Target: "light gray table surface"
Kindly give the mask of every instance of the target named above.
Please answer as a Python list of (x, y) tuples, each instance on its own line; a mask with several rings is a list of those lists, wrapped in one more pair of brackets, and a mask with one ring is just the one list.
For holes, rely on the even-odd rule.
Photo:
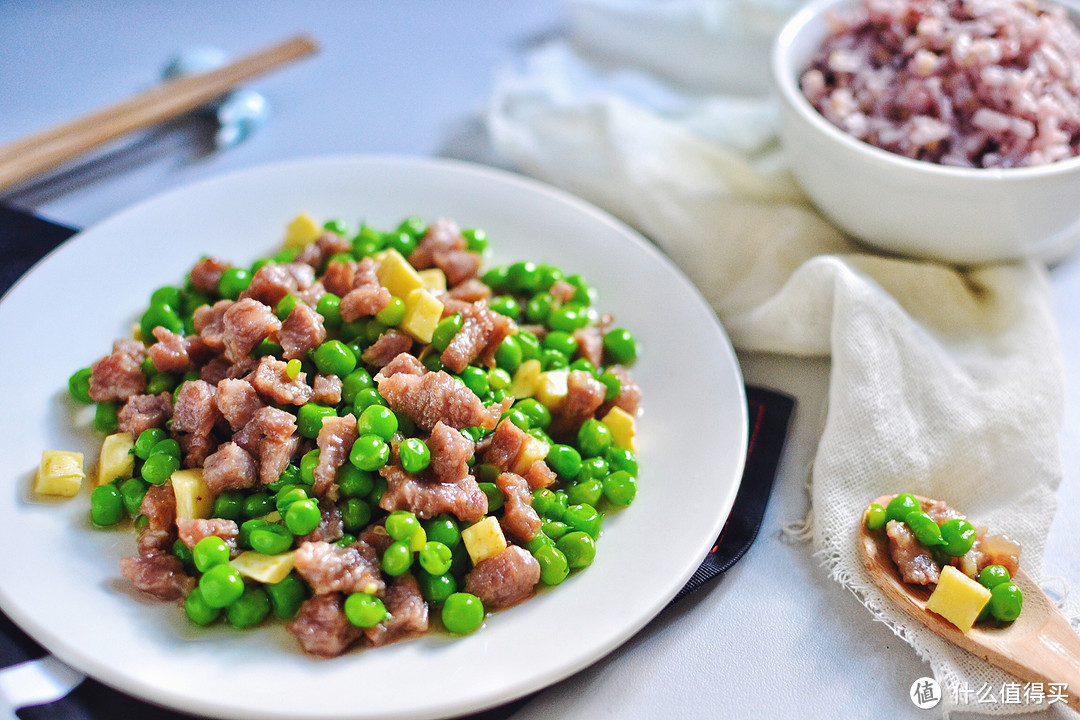
[[(320, 54), (251, 84), (268, 98), (273, 116), (267, 125), (239, 146), (221, 153), (210, 150), (206, 123), (182, 122), (132, 137), (58, 173), (0, 197), (55, 220), (84, 227), (149, 196), (214, 175), (267, 162), (327, 154), (437, 155), (490, 162), (478, 116), (490, 91), (493, 75), (536, 41), (559, 31), (564, 18), (559, 4), (528, 1), (260, 2), (66, 2), (39, 0), (35, 2), (0, 1), (0, 144), (123, 98), (154, 83), (164, 62), (176, 49), (196, 45), (216, 46), (237, 55), (299, 31), (309, 32), (323, 44)], [(797, 411), (761, 535), (742, 561), (714, 585), (666, 612), (623, 647), (580, 675), (572, 693), (557, 685), (543, 698), (560, 718), (853, 717), (933, 718), (934, 712), (917, 710), (908, 699), (909, 684), (930, 672), (909, 647), (872, 619), (848, 592), (826, 578), (807, 547), (782, 540), (780, 524), (803, 517), (808, 504), (804, 484), (819, 433), (829, 368), (827, 362), (740, 354), (746, 381), (788, 392), (798, 399)], [(1064, 480), (1047, 550), (1045, 576), (1063, 576), (1075, 595), (1080, 587), (1080, 524), (1080, 388), (1080, 259), (1073, 258), (1051, 271), (1053, 301), (1059, 318), (1067, 370)], [(758, 630), (763, 623), (773, 629), (766, 638)]]

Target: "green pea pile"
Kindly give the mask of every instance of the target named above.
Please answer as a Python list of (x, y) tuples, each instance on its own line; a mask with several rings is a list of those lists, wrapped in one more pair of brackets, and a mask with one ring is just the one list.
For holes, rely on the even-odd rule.
[[(927, 548), (940, 565), (950, 564), (951, 559), (963, 556), (973, 547), (976, 537), (976, 530), (970, 522), (963, 518), (950, 518), (939, 525), (923, 509), (917, 498), (908, 492), (896, 495), (885, 507), (871, 502), (865, 513), (865, 524), (868, 530), (882, 529), (889, 521), (896, 520), (906, 524), (919, 542)], [(1008, 569), (1000, 565), (990, 565), (983, 568), (975, 579), (992, 592), (990, 600), (979, 616), (979, 622), (991, 617), (1000, 622), (1011, 622), (1019, 616), (1022, 606), (1022, 591), (1011, 579)]]
[[(446, 513), (423, 521), (407, 510), (388, 513), (378, 506), (388, 483), (378, 472), (391, 458), (391, 442), (396, 442), (402, 468), (413, 475), (426, 470), (432, 453), (411, 419), (386, 406), (361, 355), (387, 330), (402, 323), (407, 312), (403, 298), (395, 297), (375, 316), (344, 323), (338, 296), (326, 292), (314, 308), (323, 318), (328, 338), (304, 357), (286, 362), (287, 376), (337, 375), (342, 381), (341, 402), (334, 406), (315, 403), (277, 407), (294, 414), (305, 449), (274, 482), (251, 489), (226, 491), (214, 498), (211, 516), (239, 523), (238, 548), (270, 556), (288, 552), (321, 523), (321, 510), (311, 489), (320, 451), (314, 444), (325, 418), (356, 416), (358, 436), (336, 478), (337, 502), (345, 534), (336, 544), (347, 548), (371, 523), (382, 522), (393, 541), (380, 558), (382, 573), (390, 579), (411, 572), (428, 604), (439, 607), (443, 626), (452, 633), (470, 633), (482, 625), (486, 612), (479, 598), (460, 590), (471, 564), (458, 519)], [(622, 382), (612, 365), (631, 366), (639, 352), (637, 340), (624, 328), (609, 329), (602, 334), (603, 363), (598, 367), (580, 353), (573, 331), (599, 324), (595, 290), (579, 275), (568, 275), (554, 265), (519, 262), (488, 270), (481, 278), (495, 293), (488, 306), (518, 323), (544, 326), (545, 333), (522, 331), (505, 338), (495, 352), (493, 368), (476, 362), (454, 375), (489, 407), (508, 398), (516, 373), (526, 361), (537, 360), (542, 371), (584, 370), (605, 386), (605, 403), (620, 396)], [(502, 416), (549, 447), (545, 460), (558, 477), (553, 486), (532, 492), (532, 504), (543, 522), (539, 534), (524, 546), (540, 563), (542, 584), (556, 585), (593, 562), (605, 512), (629, 505), (637, 494), (638, 461), (633, 451), (618, 445), (612, 429), (598, 418), (588, 418), (572, 436), (553, 439), (547, 432), (559, 410), (534, 397), (520, 397)], [(184, 604), (190, 620), (206, 626), (222, 616), (235, 627), (251, 627), (269, 617), (292, 618), (312, 590), (294, 571), (277, 583), (260, 583), (246, 577), (231, 563), (229, 547), (218, 537), (206, 537), (191, 550), (178, 539), (172, 551), (199, 583)], [(96, 487), (91, 498), (91, 516), (96, 526), (111, 526), (130, 516), (138, 528), (148, 523), (138, 510), (149, 485), (165, 483), (181, 464), (180, 446), (167, 429), (151, 428), (135, 439), (136, 468), (133, 477)], [(183, 287), (163, 287), (154, 291), (139, 324), (143, 341), (152, 342), (152, 330), (159, 325), (179, 334), (192, 334), (195, 309), (223, 298), (237, 299), (262, 265), (292, 262), (301, 249), (291, 248), (246, 267), (229, 267), (221, 276), (216, 293), (202, 292), (188, 280)], [(391, 249), (407, 258), (429, 228), (424, 220), (411, 216), (387, 233), (363, 224), (353, 235), (340, 219), (326, 222), (323, 229), (351, 238), (352, 250), (325, 260), (357, 260)], [(413, 350), (430, 371), (446, 370), (439, 357), (465, 325), (461, 314), (454, 314), (438, 322), (430, 344)], [(379, 597), (356, 592), (345, 599), (345, 615), (356, 627), (373, 627), (386, 618), (387, 611)], [(502, 470), (470, 457), (469, 466), (488, 499), (489, 514), (500, 518), (505, 498), (494, 482)], [(199, 378), (198, 369), (182, 374), (159, 372), (149, 357), (143, 364), (148, 393), (177, 392), (183, 382)], [(97, 403), (94, 426), (103, 433), (116, 432), (117, 404)], [(72, 374), (68, 385), (73, 398), (89, 404), (89, 368)], [(489, 239), (482, 229), (462, 230), (469, 251), (486, 254)], [(283, 321), (301, 299), (289, 293), (273, 310)], [(264, 339), (251, 355), (282, 357), (282, 347)], [(561, 280), (574, 288), (571, 299), (557, 299), (549, 290)], [(474, 426), (461, 431), (474, 442), (482, 441), (491, 431)]]

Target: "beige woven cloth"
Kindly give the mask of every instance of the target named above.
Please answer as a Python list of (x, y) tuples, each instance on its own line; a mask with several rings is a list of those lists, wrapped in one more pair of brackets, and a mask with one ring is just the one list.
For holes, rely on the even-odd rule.
[[(930, 663), (944, 690), (943, 713), (955, 708), (960, 687), (1000, 686), (1011, 678), (908, 620), (871, 583), (857, 557), (854, 542), (861, 511), (869, 500), (890, 492), (910, 491), (947, 501), (977, 521), (1022, 541), (1024, 567), (1038, 578), (1061, 475), (1060, 443), (1064, 386), (1062, 362), (1045, 269), (1033, 262), (963, 270), (935, 264), (882, 257), (853, 244), (814, 212), (788, 174), (774, 132), (773, 106), (767, 95), (767, 52), (773, 35), (795, 4), (779, 0), (676, 0), (661, 3), (578, 0), (569, 5), (570, 25), (567, 35), (535, 49), (497, 79), (486, 122), (495, 150), (516, 168), (586, 198), (634, 226), (664, 249), (703, 291), (739, 350), (831, 357), (828, 411), (812, 471), (812, 535), (825, 571), (855, 593), (866, 607)], [(979, 703), (980, 713), (1022, 713), (1024, 705)]]

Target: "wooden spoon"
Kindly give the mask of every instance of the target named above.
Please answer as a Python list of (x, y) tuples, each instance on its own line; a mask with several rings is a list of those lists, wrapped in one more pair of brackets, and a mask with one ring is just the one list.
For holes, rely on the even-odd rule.
[[(931, 592), (928, 587), (904, 583), (890, 553), (888, 539), (883, 530), (871, 531), (866, 528), (864, 514), (857, 543), (860, 555), (876, 584), (895, 602), (914, 618), (950, 641), (1028, 683), (1065, 684), (1064, 695), (1069, 706), (1080, 711), (1080, 637), (1046, 594), (1021, 568), (1012, 579), (1023, 592), (1023, 608), (1017, 620), (1001, 628), (976, 624), (966, 635), (944, 618), (925, 608)], [(885, 507), (894, 496), (888, 495), (873, 501)]]

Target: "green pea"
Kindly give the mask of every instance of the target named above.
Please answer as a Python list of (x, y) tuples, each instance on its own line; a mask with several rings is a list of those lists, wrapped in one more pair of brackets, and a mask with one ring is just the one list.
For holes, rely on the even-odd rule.
[(317, 447), (304, 454), (301, 458), (299, 469), (301, 482), (307, 485), (313, 485), (314, 481), (314, 470), (318, 464), (320, 456), (320, 452)]
[(116, 404), (111, 402), (97, 402), (93, 424), (96, 430), (103, 433), (110, 434), (116, 432), (118, 427), (117, 408)]
[(1016, 584), (1011, 581), (1007, 581), (996, 585), (991, 590), (991, 597), (989, 603), (991, 615), (1000, 622), (1012, 622), (1021, 614), (1023, 597), (1022, 592)]
[(589, 360), (583, 357), (579, 357), (571, 362), (569, 366), (569, 370), (578, 370), (583, 371), (595, 376), (596, 374), (596, 366)]
[(374, 627), (384, 620), (388, 614), (382, 601), (373, 595), (362, 593), (353, 593), (346, 597), (344, 604), (344, 610), (347, 620), (355, 626), (365, 628)]
[(245, 628), (260, 624), (271, 612), (271, 602), (265, 590), (260, 587), (252, 586), (244, 589), (240, 597), (226, 608), (226, 618), (229, 624), (238, 628)]
[(201, 589), (197, 587), (190, 592), (185, 600), (185, 611), (188, 618), (193, 622), (201, 626), (206, 626), (216, 621), (221, 614), (221, 609), (210, 605), (205, 601), (203, 593)]
[(625, 471), (617, 471), (610, 474), (602, 480), (604, 497), (614, 505), (621, 506), (629, 505), (634, 499), (636, 495), (636, 479)]
[(268, 493), (260, 491), (252, 494), (244, 499), (243, 508), (244, 515), (248, 518), (254, 518), (261, 517), (275, 510), (275, 500)]
[(555, 304), (555, 300), (551, 294), (547, 292), (541, 292), (532, 296), (526, 303), (524, 310), (525, 319), (530, 323), (535, 324), (545, 324)]
[(609, 465), (612, 470), (623, 470), (636, 477), (639, 472), (639, 467), (634, 452), (628, 449), (612, 446), (604, 453)]
[(90, 516), (93, 523), (98, 526), (107, 526), (115, 524), (124, 517), (125, 507), (123, 497), (120, 491), (115, 485), (106, 484), (97, 486), (91, 493), (90, 510)]
[(542, 442), (549, 447), (555, 443), (542, 428), (531, 427), (526, 432)]
[(400, 460), (403, 468), (407, 473), (414, 474), (420, 473), (430, 465), (431, 457), (430, 451), (426, 444), (419, 438), (408, 438), (399, 445)]
[(940, 531), (944, 544), (943, 549), (949, 556), (959, 557), (967, 553), (973, 545), (976, 537), (976, 531), (973, 525), (965, 519), (959, 518), (954, 518), (945, 521), (940, 527)]
[(555, 541), (541, 531), (531, 540), (525, 543), (524, 547), (535, 556), (536, 551), (541, 547), (546, 546), (555, 547)]
[(421, 569), (415, 572), (415, 577), (418, 583), (422, 595), (428, 603), (436, 605), (444, 603), (446, 599), (458, 589), (458, 584), (453, 575), (449, 573), (434, 575)]
[(449, 632), (460, 634), (467, 634), (475, 631), (483, 624), (485, 613), (482, 601), (475, 595), (463, 592), (456, 592), (446, 598), (441, 613), (442, 622)]
[(623, 328), (616, 328), (605, 333), (603, 339), (603, 349), (613, 362), (624, 365), (630, 365), (636, 360), (639, 351), (637, 341), (629, 331)]
[(558, 474), (561, 479), (568, 481), (575, 479), (582, 469), (582, 459), (580, 453), (574, 448), (568, 445), (556, 444), (551, 446), (545, 459), (549, 467)]
[(442, 543), (452, 550), (458, 547), (461, 540), (460, 529), (457, 520), (449, 514), (443, 513), (423, 524), (429, 540)]
[(171, 392), (177, 385), (177, 381), (176, 377), (168, 373), (155, 373), (147, 380), (146, 390), (146, 394), (155, 395), (165, 392)]
[(509, 271), (507, 267), (503, 266), (499, 266), (489, 270), (483, 275), (481, 279), (484, 284), (497, 291), (509, 287)]
[(293, 535), (285, 526), (269, 523), (265, 526), (261, 526), (252, 530), (249, 536), (249, 543), (254, 551), (269, 555), (274, 555), (286, 552), (293, 546)]
[(369, 495), (374, 485), (373, 476), (368, 472), (361, 470), (350, 463), (346, 463), (338, 470), (337, 481), (341, 495), (347, 498), (361, 498)]
[(547, 319), (547, 326), (553, 331), (561, 331), (571, 333), (575, 330), (584, 327), (588, 322), (588, 315), (582, 311), (580, 307), (572, 303), (557, 307), (552, 309)]
[(154, 338), (152, 331), (155, 327), (162, 326), (174, 333), (179, 333), (183, 330), (180, 318), (175, 309), (167, 305), (151, 305), (140, 318), (140, 331), (142, 339), (147, 343), (154, 343)]
[(541, 346), (545, 349), (556, 350), (568, 358), (572, 357), (576, 354), (578, 347), (577, 341), (572, 334), (562, 331), (553, 331), (548, 333)]
[(361, 226), (357, 234), (353, 240), (354, 253), (360, 257), (377, 252), (385, 247), (385, 239), (382, 233), (376, 229), (365, 224)]
[(545, 371), (562, 369), (568, 367), (568, 360), (567, 356), (557, 350), (549, 349), (542, 350), (540, 359), (542, 367)]
[(266, 485), (266, 490), (277, 493), (284, 485), (295, 485), (301, 483), (300, 472), (299, 467), (292, 463), (288, 463), (276, 481)]
[(357, 420), (357, 429), (360, 435), (373, 435), (388, 442), (398, 430), (399, 426), (397, 416), (388, 407), (380, 405), (372, 405), (362, 411)]
[(569, 504), (568, 498), (565, 492), (559, 491), (552, 491), (546, 488), (542, 488), (534, 491), (532, 495), (532, 506), (541, 516), (553, 520), (562, 520), (564, 514)]
[(295, 573), (291, 573), (279, 582), (265, 585), (264, 588), (269, 598), (272, 610), (275, 616), (282, 619), (287, 619), (295, 616), (300, 606), (306, 597), (307, 593), (305, 584)]
[(213, 512), (213, 517), (234, 520), (239, 520), (243, 514), (244, 500), (242, 494), (238, 491), (224, 491), (215, 498)]
[(521, 331), (515, 335), (518, 344), (522, 351), (523, 362), (534, 359), (538, 361), (541, 357), (542, 348), (540, 340), (531, 332), (525, 331)]
[(467, 228), (461, 231), (461, 235), (466, 241), (466, 249), (472, 252), (482, 253), (487, 249), (489, 241), (486, 231), (479, 228)]
[(605, 401), (608, 402), (613, 400), (618, 397), (621, 391), (621, 379), (613, 372), (607, 371), (602, 373), (598, 376), (598, 380), (605, 385)]
[(494, 483), (497, 478), (503, 471), (499, 466), (489, 463), (483, 463), (473, 468), (473, 472), (478, 482)]
[(563, 270), (556, 266), (545, 263), (539, 265), (539, 283), (538, 287), (544, 289), (549, 289), (556, 281), (565, 280), (566, 276)]
[(439, 541), (428, 541), (418, 555), (420, 566), (427, 572), (433, 575), (442, 575), (449, 571), (452, 561), (452, 549)]
[(495, 512), (503, 507), (505, 500), (504, 496), (502, 492), (495, 483), (487, 482), (479, 482), (477, 486), (484, 492), (487, 497), (488, 503), (488, 512), (491, 513)]
[(323, 228), (328, 231), (343, 236), (348, 234), (348, 229), (347, 225), (343, 220), (337, 219), (330, 219), (324, 223)]
[(175, 439), (169, 438), (165, 438), (154, 445), (150, 452), (150, 457), (158, 455), (168, 455), (179, 459), (181, 455), (181, 449), (179, 443)]
[(251, 353), (251, 357), (259, 358), (266, 356), (272, 356), (280, 359), (283, 353), (283, 349), (280, 344), (273, 342), (268, 339), (262, 339)]
[(250, 535), (255, 529), (269, 525), (270, 523), (264, 519), (252, 519), (243, 522), (240, 526), (238, 538), (238, 543), (240, 547), (250, 548)]
[(247, 269), (239, 267), (230, 267), (223, 272), (218, 283), (218, 292), (224, 298), (236, 300), (239, 296), (250, 284), (252, 278), (251, 274)]
[(192, 550), (182, 541), (178, 539), (173, 543), (172, 550), (172, 554), (184, 564), (185, 568), (190, 572), (194, 572), (194, 559)]
[(416, 216), (409, 216), (403, 220), (396, 229), (397, 232), (405, 232), (418, 239), (422, 237), (426, 234), (428, 227), (426, 222), (422, 217)]
[(578, 569), (586, 567), (594, 561), (596, 551), (594, 539), (588, 533), (581, 531), (573, 531), (565, 535), (556, 542), (556, 547), (566, 556), (570, 569)]
[(342, 500), (338, 505), (341, 516), (344, 529), (349, 532), (356, 532), (367, 526), (370, 522), (373, 514), (371, 506), (366, 502), (359, 498), (353, 497)]
[(492, 390), (505, 389), (511, 384), (512, 378), (508, 372), (500, 367), (490, 369), (488, 375), (489, 385)]
[(597, 478), (586, 478), (570, 485), (566, 487), (565, 491), (567, 495), (569, 504), (584, 504), (596, 506), (603, 495), (603, 483), (601, 479)]
[(374, 387), (374, 382), (369, 372), (363, 368), (358, 368), (343, 378), (342, 385), (342, 399), (344, 403), (349, 404), (354, 403), (356, 397), (359, 392), (366, 389), (370, 389)]
[(502, 417), (508, 420), (519, 428), (526, 431), (530, 429), (531, 425), (531, 420), (521, 409), (511, 408), (504, 413)]
[(288, 507), (288, 506), (297, 501), (308, 499), (309, 496), (305, 487), (297, 485), (287, 485), (279, 489), (275, 495), (274, 501), (276, 510), (283, 515)]
[(585, 532), (594, 539), (599, 537), (604, 515), (588, 504), (579, 504), (569, 506), (564, 513), (562, 522), (570, 526), (573, 530)]
[(390, 448), (386, 441), (374, 434), (363, 434), (355, 441), (350, 452), (350, 462), (358, 468), (367, 471), (375, 471), (384, 466), (390, 458)]
[(523, 355), (522, 350), (515, 336), (512, 335), (505, 337), (496, 350), (494, 356), (495, 362), (497, 367), (509, 373), (513, 373), (521, 364), (523, 360)]
[(565, 554), (555, 546), (546, 544), (538, 547), (533, 553), (540, 566), (540, 581), (547, 585), (558, 585), (568, 576), (570, 568), (568, 560)]
[(918, 541), (928, 547), (932, 547), (944, 544), (941, 531), (936, 522), (926, 513), (922, 511), (915, 511), (907, 515), (906, 522)]
[(578, 274), (566, 276), (565, 280), (576, 288), (575, 294), (572, 300), (577, 303), (585, 305), (590, 305), (595, 302), (597, 295), (596, 290), (587, 283), (582, 276)]
[(321, 296), (317, 303), (316, 308), (317, 313), (323, 317), (325, 327), (331, 329), (339, 327), (342, 321), (340, 311), (341, 298), (337, 295), (333, 293), (328, 292)]
[(69, 392), (74, 399), (80, 402), (87, 404), (93, 402), (89, 395), (91, 371), (90, 368), (83, 368), (78, 370), (70, 376), (68, 383)]
[[(871, 503), (868, 507), (865, 513), (865, 524), (868, 530), (876, 530), (882, 528), (886, 524), (887, 518), (887, 513), (886, 508), (879, 504), (875, 503)], [(938, 533), (940, 537), (940, 529)]]
[(316, 529), (320, 524), (322, 516), (316, 499), (310, 498), (303, 500), (299, 500), (289, 505), (284, 516), (285, 523), (289, 531), (298, 536), (306, 535)]
[(322, 427), (323, 419), (330, 417), (336, 417), (336, 412), (334, 408), (314, 403), (307, 403), (299, 407), (297, 414), (297, 429), (301, 436), (311, 439), (316, 439)]
[(462, 382), (475, 394), (479, 397), (483, 397), (488, 392), (489, 386), (488, 375), (487, 371), (479, 367), (470, 365), (463, 369), (460, 375)]
[[(183, 308), (182, 312), (188, 317), (192, 316), (195, 310), (199, 307), (210, 304), (211, 298), (204, 292), (192, 289), (190, 290), (185, 290), (183, 302), (182, 304)], [(170, 306), (179, 312), (180, 308), (174, 306)]]
[(167, 481), (173, 473), (179, 470), (180, 463), (178, 458), (172, 455), (160, 454), (158, 455), (151, 455), (143, 464), (141, 471), (143, 479), (154, 485), (160, 485)]
[(528, 416), (530, 428), (547, 428), (550, 424), (552, 419), (550, 411), (541, 403), (533, 398), (525, 398), (516, 402), (513, 407)]
[(137, 514), (139, 511), (149, 485), (144, 481), (135, 477), (126, 480), (119, 485), (118, 489), (122, 498), (124, 507), (130, 514)]
[(150, 305), (166, 305), (179, 312), (184, 308), (184, 303), (182, 294), (179, 288), (169, 286), (158, 287), (151, 295), (150, 300)]
[(422, 529), (421, 523), (414, 513), (403, 510), (399, 510), (390, 513), (385, 522), (387, 534), (392, 538), (398, 541), (407, 542), (418, 532)]
[(208, 536), (199, 540), (192, 550), (195, 567), (201, 572), (205, 572), (218, 565), (228, 563), (230, 556), (230, 550), (227, 544), (218, 536)]
[(412, 565), (413, 555), (407, 543), (399, 540), (397, 540), (389, 545), (384, 552), (381, 565), (383, 571), (387, 574), (395, 577), (406, 573)]
[(577, 479), (580, 482), (589, 479), (594, 479), (603, 480), (608, 474), (610, 468), (608, 462), (602, 457), (591, 457), (582, 459), (582, 467)]
[(554, 541), (556, 541), (564, 535), (572, 530), (571, 526), (564, 522), (549, 520), (543, 522), (541, 528), (544, 535)]
[(594, 418), (589, 418), (581, 426), (577, 434), (577, 445), (582, 455), (588, 457), (594, 457), (601, 456), (611, 446), (613, 441), (610, 428), (600, 421)]
[(416, 248), (418, 244), (417, 238), (407, 232), (390, 232), (385, 235), (385, 243), (387, 248), (395, 250), (403, 256), (407, 258)]
[(490, 299), (489, 303), (489, 308), (495, 312), (515, 320), (519, 318), (521, 311), (520, 305), (516, 299), (511, 295), (499, 295)]
[(275, 315), (279, 320), (283, 321), (287, 319), (298, 302), (296, 296), (290, 293), (284, 296), (277, 304), (274, 311)]
[(373, 480), (373, 487), (367, 499), (374, 506), (378, 506), (384, 492), (387, 490), (388, 486), (386, 479), (380, 476), (375, 476)]
[(464, 318), (459, 312), (442, 319), (438, 322), (432, 333), (431, 346), (440, 353), (444, 352), (460, 330), (464, 327)]
[(890, 501), (886, 507), (886, 521), (897, 520), (903, 522), (909, 513), (921, 510), (921, 506), (918, 500), (910, 493), (901, 493), (896, 496)]
[(332, 339), (324, 342), (313, 351), (313, 359), (318, 370), (324, 374), (332, 374), (344, 378), (355, 369), (357, 362), (355, 354), (341, 341)]
[(353, 403), (354, 407), (354, 412), (358, 414), (368, 407), (375, 405), (385, 405), (385, 402), (376, 388), (371, 387), (363, 389), (356, 393)]
[(376, 313), (375, 318), (377, 321), (389, 327), (396, 327), (404, 320), (406, 309), (404, 301), (397, 297), (392, 296), (388, 305)]
[(992, 590), (997, 585), (1010, 581), (1011, 577), (1009, 572), (1003, 565), (988, 565), (979, 572), (978, 578), (978, 582), (987, 588)]

